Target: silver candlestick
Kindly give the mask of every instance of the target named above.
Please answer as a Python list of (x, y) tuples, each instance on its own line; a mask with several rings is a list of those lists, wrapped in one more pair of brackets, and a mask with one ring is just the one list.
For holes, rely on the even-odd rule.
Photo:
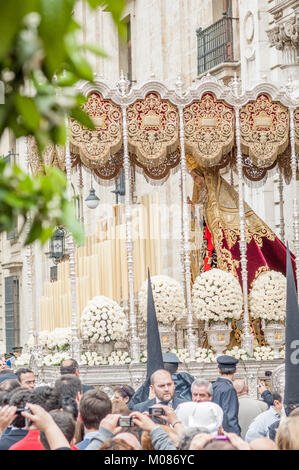
[(191, 272), (190, 249), (190, 239), (189, 232), (190, 226), (189, 209), (187, 201), (187, 193), (186, 182), (187, 170), (185, 150), (184, 120), (183, 115), (184, 106), (179, 104), (180, 139), (181, 153), (181, 176), (182, 186), (183, 208), (183, 226), (182, 230), (184, 247), (185, 275), (185, 288), (186, 296), (187, 318), (187, 341), (188, 339), (187, 347), (191, 360), (194, 360), (196, 347), (196, 338), (193, 332), (193, 317), (192, 308), (191, 285)]
[(278, 174), (279, 176), (278, 186), (279, 194), (280, 215), (280, 237), (283, 243), (285, 242), (285, 229), (284, 210), (284, 202), (283, 187), (284, 189), (283, 183), (283, 179), (282, 170), (279, 170)]
[(240, 107), (235, 105), (236, 131), (237, 159), (238, 182), (239, 196), (239, 207), (240, 229), (240, 239), (239, 243), (240, 247), (243, 293), (244, 309), (243, 334), (242, 335), (242, 346), (251, 357), (253, 353), (253, 337), (250, 331), (250, 326), (248, 302), (248, 284), (247, 261), (247, 253), (246, 255), (247, 248), (245, 226), (245, 212), (243, 192), (243, 175), (242, 160), (241, 145), (240, 122), (239, 113), (240, 115)]
[[(296, 259), (296, 274), (298, 280), (299, 278), (299, 218), (297, 196), (297, 185), (296, 176), (297, 166), (295, 144), (295, 137), (294, 114), (294, 107), (289, 107), (290, 117), (290, 132), (291, 154), (292, 180), (293, 192), (293, 219), (294, 241), (294, 251)], [(298, 290), (298, 300), (299, 298), (299, 288)]]
[[(126, 239), (127, 255), (128, 271), (129, 293), (129, 313), (131, 336), (131, 354), (134, 362), (139, 362), (140, 351), (139, 350), (139, 340), (137, 334), (137, 325), (135, 308), (134, 289), (134, 267), (133, 246), (132, 223), (132, 190), (130, 170), (130, 163), (128, 147), (127, 118), (127, 103), (121, 104), (122, 114), (123, 140), (124, 161), (123, 159), (125, 179), (125, 203), (126, 225)], [(124, 102), (129, 88), (129, 83), (124, 76), (122, 71), (117, 87), (120, 94)]]
[[(73, 237), (71, 233), (69, 233), (67, 239), (67, 244), (69, 256), (70, 275), (71, 289), (71, 313), (72, 311), (71, 329), (72, 333), (71, 346), (72, 357), (79, 363), (81, 359), (81, 352), (82, 342), (79, 338), (78, 333), (78, 326), (77, 303), (77, 293), (76, 272), (75, 249), (74, 241)], [(71, 161), (70, 156), (69, 133), (69, 128), (67, 118), (66, 121), (66, 130), (67, 128), (66, 136), (65, 163), (66, 173), (68, 184), (68, 193), (70, 198), (71, 178)]]

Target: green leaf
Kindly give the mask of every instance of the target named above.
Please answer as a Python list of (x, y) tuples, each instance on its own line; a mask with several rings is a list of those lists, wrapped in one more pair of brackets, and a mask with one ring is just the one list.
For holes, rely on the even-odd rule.
[(84, 240), (85, 236), (84, 233), (84, 229), (81, 223), (76, 219), (75, 210), (73, 205), (71, 202), (67, 202), (64, 206), (63, 211), (63, 218), (64, 222), (63, 222), (67, 229), (70, 230), (73, 236), (76, 243), (80, 246), (84, 245)]
[(60, 145), (64, 145), (66, 141), (66, 129), (64, 121), (61, 126), (57, 126), (53, 128), (51, 135), (53, 136), (53, 140), (58, 144)]
[(102, 0), (87, 0), (89, 5), (90, 5), (91, 8), (95, 9), (99, 6), (105, 5), (103, 4), (106, 3)]
[(41, 236), (43, 230), (42, 227), (41, 220), (36, 217), (35, 217), (31, 226), (28, 234), (25, 241), (25, 245), (31, 244)]
[(76, 75), (69, 71), (64, 71), (64, 72), (57, 76), (56, 84), (59, 86), (65, 87), (66, 86), (71, 86), (75, 84), (78, 80), (78, 78)]
[(103, 3), (105, 7), (105, 11), (107, 11), (111, 12), (113, 20), (118, 29), (119, 35), (124, 38), (126, 34), (126, 26), (122, 21), (122, 17), (124, 10), (126, 2), (125, 0), (105, 0)]
[(82, 49), (85, 50), (87, 50), (99, 56), (101, 56), (107, 58), (108, 56), (106, 52), (101, 48), (95, 44), (92, 44), (86, 43), (82, 45)]
[(26, 97), (16, 93), (15, 99), (16, 107), (23, 119), (24, 125), (29, 129), (34, 131), (38, 129), (40, 119), (40, 115), (33, 98)]
[(40, 32), (46, 53), (45, 60), (45, 65), (50, 77), (57, 71), (61, 69), (61, 65), (65, 58), (65, 49), (63, 46), (63, 40), (64, 36), (68, 31), (69, 26), (72, 19), (72, 13), (74, 6), (75, 0), (40, 0), (41, 6), (42, 20), (40, 26)]
[(83, 125), (91, 129), (93, 129), (95, 128), (94, 124), (88, 114), (87, 114), (80, 108), (75, 108), (71, 110), (70, 114), (72, 118), (73, 118)]
[(47, 240), (52, 236), (54, 231), (54, 227), (53, 226), (49, 226), (51, 227), (43, 228), (40, 237), (39, 235), (39, 239), (42, 245), (44, 245)]
[(79, 49), (73, 50), (72, 51), (69, 47), (68, 49), (69, 57), (70, 62), (74, 69), (74, 72), (78, 74), (78, 78), (84, 79), (92, 82), (94, 79), (93, 72), (91, 67), (87, 60), (81, 53), (80, 55)]
[(29, 12), (34, 11), (38, 11), (38, 0), (10, 0), (8, 1), (1, 1), (0, 28), (1, 33), (0, 50), (0, 61), (5, 55), (9, 54), (9, 50), (20, 28), (22, 21), (23, 17)]
[(41, 154), (44, 149), (49, 141), (49, 134), (47, 131), (41, 130), (40, 129), (36, 132), (35, 133), (35, 137), (37, 141), (39, 153)]

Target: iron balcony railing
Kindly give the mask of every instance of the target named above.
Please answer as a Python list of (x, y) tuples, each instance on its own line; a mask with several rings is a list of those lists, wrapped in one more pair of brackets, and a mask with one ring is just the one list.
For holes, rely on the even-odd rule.
[(200, 28), (197, 30), (198, 54), (198, 75), (203, 73), (224, 62), (231, 62), (234, 60), (233, 49), (233, 33), (232, 22), (233, 18), (224, 13), (222, 18), (210, 26), (205, 29)]

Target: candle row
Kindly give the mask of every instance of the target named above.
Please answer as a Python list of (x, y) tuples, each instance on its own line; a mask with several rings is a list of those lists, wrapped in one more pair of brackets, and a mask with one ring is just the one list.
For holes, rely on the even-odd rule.
[[(76, 276), (78, 315), (78, 326), (80, 322), (81, 313), (89, 300), (98, 295), (103, 295), (119, 302), (127, 300), (129, 295), (126, 239), (125, 210), (125, 205), (118, 205), (113, 207), (113, 213), (112, 217), (99, 220), (97, 233), (87, 236), (85, 246), (76, 248)], [(141, 203), (133, 206), (132, 220), (134, 255), (134, 290), (136, 294), (147, 277), (148, 266), (152, 275), (161, 274), (161, 248), (159, 198), (159, 194), (151, 194), (141, 197)], [(40, 300), (40, 329), (52, 330), (56, 328), (69, 327), (71, 323), (71, 294), (69, 262), (65, 261), (58, 264), (57, 282), (46, 282), (44, 286), (44, 295)]]

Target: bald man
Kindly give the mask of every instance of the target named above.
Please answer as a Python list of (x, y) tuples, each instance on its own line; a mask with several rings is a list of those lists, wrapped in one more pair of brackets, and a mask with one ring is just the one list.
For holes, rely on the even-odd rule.
[(267, 404), (263, 401), (250, 397), (248, 393), (248, 387), (243, 379), (237, 379), (233, 381), (233, 385), (237, 393), (239, 402), (239, 411), (238, 418), (239, 424), (241, 428), (241, 437), (244, 439), (250, 424), (259, 414), (267, 410), (268, 408)]
[(182, 399), (175, 395), (175, 387), (174, 382), (170, 373), (163, 369), (161, 369), (154, 372), (151, 377), (150, 381), (151, 385), (150, 386), (151, 391), (155, 393), (155, 398), (147, 400), (144, 402), (137, 404), (133, 406), (132, 411), (138, 411), (143, 412), (148, 411), (150, 407), (160, 403), (164, 405), (170, 406), (171, 408), (176, 409), (178, 405), (186, 401), (187, 400)]
[[(71, 374), (77, 376), (80, 380), (79, 366), (78, 362), (74, 359), (70, 358), (71, 359), (67, 359), (62, 362), (60, 368), (60, 372), (61, 376), (68, 374)], [(91, 386), (86, 385), (82, 383), (83, 394), (90, 390), (94, 388)]]

